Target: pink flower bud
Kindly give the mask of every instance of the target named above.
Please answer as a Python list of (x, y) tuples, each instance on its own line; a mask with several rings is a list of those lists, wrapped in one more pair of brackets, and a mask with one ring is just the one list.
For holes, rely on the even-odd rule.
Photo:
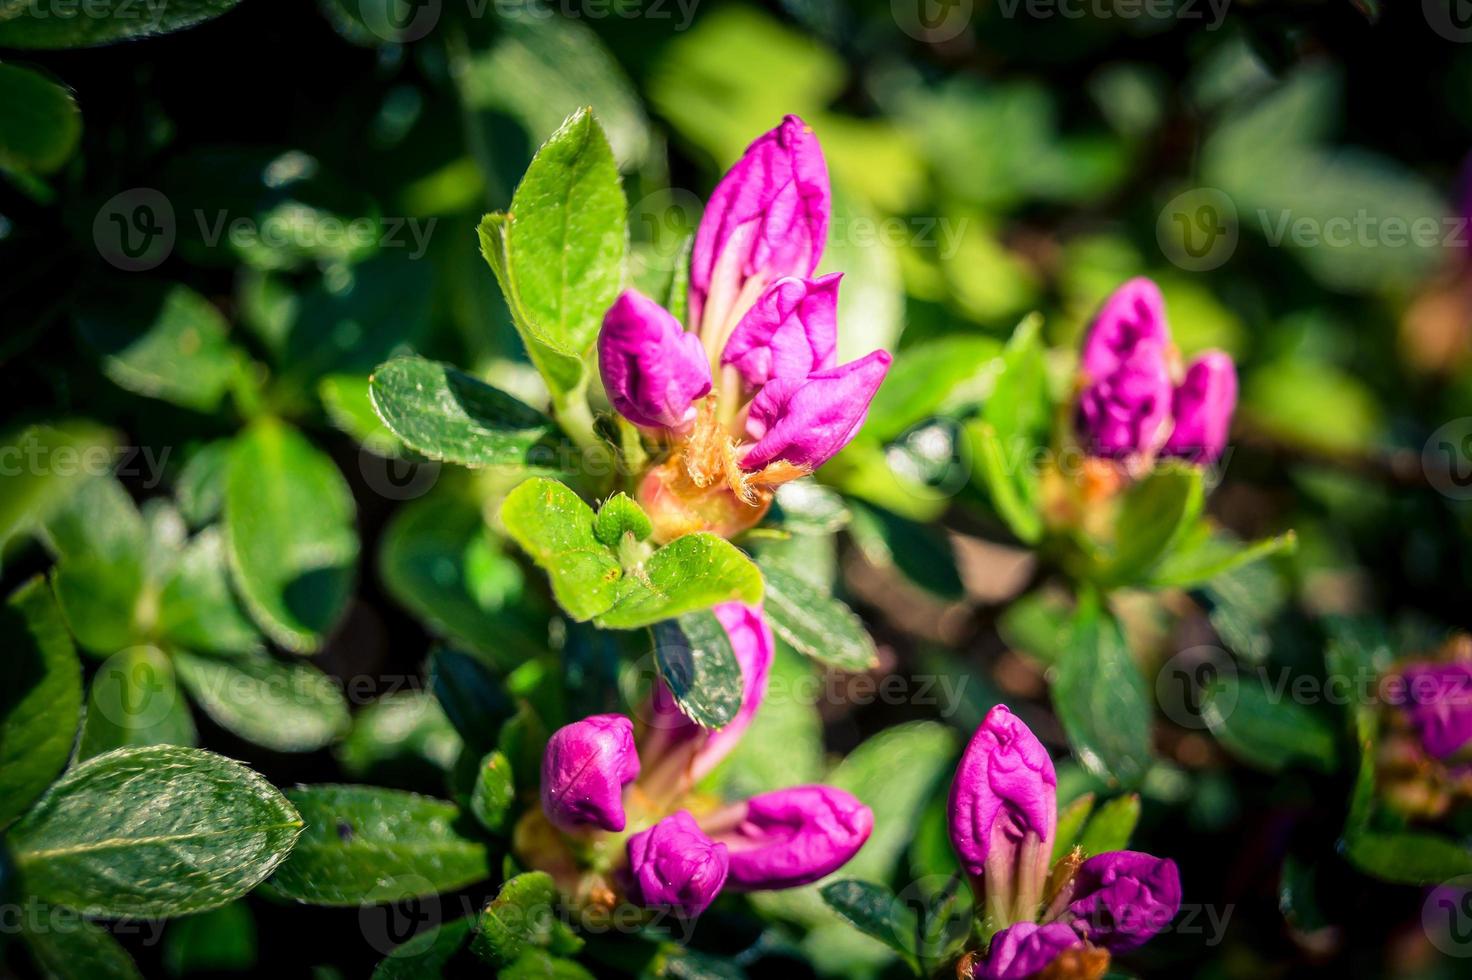
[(541, 776), (541, 796), (544, 813), (553, 824), (565, 830), (575, 831), (592, 826), (615, 832), (624, 830), (626, 822), (622, 801), (623, 787), (639, 775), (640, 764), (634, 741), (632, 722), (620, 714), (594, 715), (553, 732), (545, 750)]
[(727, 878), (729, 859), (727, 845), (713, 841), (704, 834), (688, 812), (681, 810), (631, 837), (627, 843), (628, 870), (633, 882), (631, 897), (645, 906), (670, 909), (681, 915), (694, 917), (702, 913), (718, 895)]
[(967, 874), (984, 885), (988, 905), (1007, 922), (1034, 917), (1049, 867), (1056, 824), (1056, 773), (1047, 752), (1030, 730), (1003, 704), (992, 708), (968, 745), (955, 774), (948, 805), (951, 840)]
[(747, 470), (758, 470), (778, 459), (806, 469), (816, 469), (846, 446), (864, 422), (870, 404), (893, 359), (882, 349), (844, 365), (819, 371), (803, 379), (777, 376), (767, 383), (753, 399), (748, 412), (747, 433), (756, 442), (740, 463)]
[(1069, 925), (1058, 922), (1040, 925), (1027, 920), (1007, 927), (993, 936), (986, 956), (973, 974), (976, 980), (1024, 980), (1042, 971), (1066, 950), (1083, 945), (1083, 938)]
[(599, 365), (605, 388), (614, 408), (635, 424), (648, 427), (680, 428), (693, 422), (696, 412), (693, 402), (707, 394), (712, 386), (709, 362), (697, 335), (685, 332), (675, 318), (655, 302), (631, 289), (623, 291), (607, 313), (598, 339)]
[(690, 316), (713, 352), (719, 350), (726, 335), (766, 285), (786, 276), (809, 277), (817, 266), (826, 240), (831, 203), (827, 170), (817, 140), (802, 120), (790, 114), (773, 130), (756, 139), (714, 189), (700, 222), (692, 251), (690, 273)]
[(759, 795), (708, 820), (705, 825), (715, 839), (726, 843), (730, 849), (730, 885), (741, 890), (778, 889), (795, 887), (816, 881), (839, 869), (859, 851), (872, 832), (874, 817), (869, 808), (841, 789), (812, 784)]
[(1229, 355), (1217, 350), (1200, 355), (1188, 368), (1182, 384), (1175, 389), (1173, 400), (1174, 427), (1162, 450), (1165, 454), (1184, 457), (1196, 462), (1210, 463), (1219, 458), (1225, 447), (1237, 398), (1237, 378), (1234, 364)]
[(1084, 386), (1078, 401), (1077, 429), (1087, 451), (1108, 458), (1155, 452), (1165, 437), (1172, 406), (1172, 387), (1168, 355), (1170, 340), (1161, 293), (1151, 280), (1138, 278), (1126, 282), (1109, 297), (1089, 330), (1081, 355), (1080, 365)]
[(1070, 925), (1084, 932), (1090, 942), (1114, 952), (1128, 951), (1141, 945), (1168, 925), (1179, 909), (1182, 895), (1178, 869), (1173, 861), (1134, 851), (1116, 851), (1096, 855), (1083, 862), (1072, 881), (1073, 899), (1067, 909)]
[(812, 280), (785, 278), (770, 286), (740, 321), (725, 346), (720, 363), (733, 365), (752, 389), (759, 388), (775, 377), (805, 378), (814, 372), (835, 367), (837, 330), (836, 319), (838, 286), (842, 274), (834, 273)]
[(1456, 753), (1472, 740), (1472, 665), (1465, 662), (1419, 664), (1404, 671), (1402, 706), (1427, 753), (1439, 759), (1444, 759)]

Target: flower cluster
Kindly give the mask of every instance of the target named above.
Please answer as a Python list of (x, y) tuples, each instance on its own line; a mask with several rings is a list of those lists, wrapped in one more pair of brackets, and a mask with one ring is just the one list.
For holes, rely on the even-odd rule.
[(764, 699), (775, 641), (759, 610), (736, 602), (713, 608), (731, 642), (743, 676), (743, 700), (733, 721), (718, 730), (705, 730), (686, 716), (661, 681), (648, 703), (639, 729), (624, 715), (596, 715), (560, 728), (548, 741), (541, 773), (541, 811), (529, 813), (517, 830), (516, 849), (524, 861), (552, 872), (565, 894), (589, 908), (613, 909), (621, 896), (643, 907), (699, 916), (724, 888), (742, 891), (788, 888), (810, 883), (838, 869), (863, 847), (874, 825), (871, 811), (847, 792), (818, 784), (764, 793), (733, 805), (695, 793), (694, 785), (734, 748)]
[(1219, 351), (1206, 351), (1181, 370), (1179, 355), (1173, 346), (1160, 290), (1149, 279), (1137, 278), (1124, 283), (1108, 298), (1089, 330), (1081, 354), (1081, 389), (1077, 404), (1076, 427), (1081, 441), (1089, 453), (1106, 458), (1150, 460), (1161, 454), (1209, 464), (1222, 456), (1237, 398), (1237, 378), (1231, 356)]
[(1389, 802), (1399, 811), (1414, 817), (1440, 818), (1456, 803), (1472, 798), (1472, 636), (1456, 634), (1428, 659), (1418, 659), (1384, 678), (1382, 696), (1390, 711), (1377, 751), (1377, 780)]
[(668, 457), (641, 480), (638, 497), (655, 524), (655, 540), (664, 541), (699, 529), (729, 536), (754, 525), (765, 514), (776, 486), (811, 472), (842, 449), (861, 427), (873, 396), (888, 370), (891, 355), (881, 351), (838, 365), (836, 310), (840, 274), (814, 277), (826, 239), (831, 205), (827, 169), (814, 135), (798, 117), (788, 115), (778, 127), (757, 139), (715, 188), (699, 226), (692, 250), (689, 278), (689, 330), (659, 304), (631, 289), (624, 292), (607, 312), (598, 342), (600, 372), (610, 402), (621, 415), (670, 447)]
[(1175, 862), (1134, 851), (1107, 852), (1084, 858), (1077, 850), (1054, 864), (1051, 860), (1057, 823), (1055, 770), (1047, 752), (1030, 730), (1001, 704), (990, 711), (969, 744), (957, 770), (949, 799), (949, 832), (988, 928), (996, 929), (984, 958), (970, 965), (971, 975), (979, 980), (1021, 980), (1051, 968), (1055, 974), (1073, 977), (1102, 977), (1112, 953), (1134, 949), (1165, 927), (1180, 908), (1181, 890)]

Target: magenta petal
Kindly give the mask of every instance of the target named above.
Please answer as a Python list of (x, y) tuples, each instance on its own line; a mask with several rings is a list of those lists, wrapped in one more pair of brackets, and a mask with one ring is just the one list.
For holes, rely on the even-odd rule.
[(627, 843), (628, 871), (633, 881), (632, 896), (641, 904), (655, 908), (667, 908), (686, 916), (699, 916), (718, 895), (727, 878), (729, 859), (727, 845), (710, 840), (702, 831), (688, 812), (682, 810), (665, 818), (649, 828), (632, 836)]
[(655, 302), (631, 289), (624, 291), (606, 313), (598, 341), (599, 367), (607, 394), (615, 409), (635, 424), (650, 427), (677, 428), (692, 422), (696, 413), (692, 403), (709, 392), (712, 385), (708, 359), (696, 334), (685, 332), (675, 318)]
[(753, 400), (748, 413), (747, 432), (756, 442), (740, 463), (747, 470), (757, 470), (778, 459), (809, 469), (815, 469), (845, 447), (863, 424), (868, 408), (893, 359), (886, 351), (875, 351), (863, 358), (798, 379), (778, 376), (766, 384)]
[(1174, 427), (1162, 450), (1166, 455), (1181, 456), (1197, 462), (1210, 463), (1219, 458), (1225, 448), (1237, 397), (1238, 386), (1235, 367), (1230, 355), (1214, 350), (1201, 355), (1188, 368), (1182, 384), (1175, 390), (1173, 406)]
[(948, 805), (950, 838), (968, 874), (975, 878), (999, 864), (1014, 868), (1025, 834), (1037, 837), (1041, 873), (1037, 868), (1019, 870), (1045, 876), (1056, 826), (1056, 774), (1049, 754), (1025, 724), (1004, 705), (997, 705), (990, 711), (968, 745), (955, 774)]
[(771, 664), (775, 653), (775, 639), (763, 616), (761, 607), (729, 602), (716, 605), (712, 611), (726, 631), (742, 674), (744, 699), (735, 717), (723, 727), (712, 731), (702, 728), (684, 714), (662, 681), (656, 687), (649, 709), (650, 724), (646, 744), (646, 757), (652, 770), (670, 753), (694, 751), (688, 770), (692, 780), (699, 780), (711, 771), (739, 742), (765, 697)]
[(1090, 942), (1118, 953), (1138, 947), (1169, 924), (1179, 909), (1182, 895), (1178, 869), (1173, 861), (1134, 851), (1116, 851), (1097, 855), (1086, 860), (1079, 868), (1074, 879), (1074, 898), (1066, 911), (1072, 918), (1070, 924), (1084, 931)]
[(623, 830), (626, 822), (622, 801), (623, 786), (638, 776), (640, 767), (630, 719), (616, 714), (591, 716), (557, 730), (549, 740), (544, 754), (541, 777), (541, 798), (545, 814), (555, 826), (571, 831), (593, 826), (614, 832)]
[(1078, 427), (1081, 439), (1090, 452), (1101, 456), (1118, 457), (1152, 452), (1159, 448), (1170, 420), (1173, 392), (1165, 351), (1153, 341), (1142, 341), (1123, 359), (1112, 373), (1102, 376), (1081, 393), (1078, 405)]
[(759, 795), (748, 800), (742, 812), (714, 832), (715, 839), (725, 842), (730, 848), (730, 883), (733, 888), (744, 890), (792, 888), (816, 881), (839, 869), (858, 852), (873, 831), (873, 812), (850, 794), (832, 787), (812, 784)]
[(1043, 970), (1064, 951), (1083, 944), (1083, 940), (1075, 930), (1068, 925), (1060, 922), (1041, 925), (1024, 920), (999, 931), (992, 939), (986, 956), (973, 973), (976, 980), (1023, 980)]
[(693, 246), (690, 271), (690, 316), (693, 325), (724, 323), (736, 319), (738, 298), (748, 291), (748, 280), (756, 279), (763, 285), (788, 276), (810, 277), (818, 263), (826, 240), (831, 203), (827, 169), (816, 138), (800, 118), (788, 114), (779, 126), (755, 140), (716, 186), (705, 208)]
[(1148, 278), (1138, 277), (1125, 282), (1108, 297), (1090, 327), (1081, 354), (1080, 366), (1088, 383), (1093, 383), (1116, 372), (1141, 343), (1151, 343), (1163, 351), (1169, 346), (1170, 340), (1163, 298), (1157, 286)]
[(805, 378), (815, 372), (835, 366), (837, 329), (836, 324), (837, 294), (841, 273), (834, 273), (812, 280), (785, 278), (771, 285), (739, 322), (725, 346), (721, 361), (734, 367), (754, 390), (776, 377)]
[(1424, 664), (1409, 668), (1404, 673), (1404, 700), (1402, 706), (1426, 751), (1433, 756), (1444, 760), (1472, 741), (1472, 664), (1462, 662), (1437, 664)]

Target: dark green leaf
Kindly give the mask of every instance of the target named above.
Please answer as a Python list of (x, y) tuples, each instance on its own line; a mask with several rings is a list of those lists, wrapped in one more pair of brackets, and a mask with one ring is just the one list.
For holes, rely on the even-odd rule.
[(827, 905), (856, 928), (893, 949), (912, 964), (916, 963), (913, 939), (915, 932), (913, 911), (900, 903), (893, 892), (887, 887), (869, 882), (847, 879), (831, 883), (821, 888), (821, 894)]
[(374, 406), (385, 425), (411, 447), (429, 457), (470, 466), (504, 466), (552, 470), (560, 465), (552, 438), (557, 431), (552, 420), (511, 396), (443, 364), (416, 357), (403, 357), (381, 364), (370, 379), (370, 392)]
[(436, 700), (429, 694), (416, 690), (404, 690), (383, 697), (354, 713), (351, 731), (337, 746), (336, 754), (345, 772), (354, 779), (384, 784), (417, 783), (427, 765), (447, 772), (460, 753), (463, 743)]
[(221, 15), (235, 6), (241, 0), (171, 0), (166, 6), (142, 7), (124, 0), (100, 0), (87, 6), (84, 14), (60, 15), (59, 10), (30, 4), (22, 0), (8, 0), (0, 5), (0, 47), (27, 48), (67, 48), (103, 45), (130, 38), (145, 37), (180, 30)]
[(109, 931), (69, 910), (54, 908), (28, 909), (25, 918), (44, 924), (45, 928), (26, 928), (23, 933), (26, 943), (48, 980), (142, 980), (142, 975), (129, 953)]
[(1099, 573), (1102, 581), (1118, 584), (1135, 582), (1145, 577), (1148, 569), (1159, 560), (1199, 517), (1203, 499), (1202, 472), (1200, 467), (1179, 463), (1158, 465), (1147, 477), (1128, 488), (1115, 529), (1115, 539), (1111, 555)]
[(225, 517), (227, 548), (234, 579), (250, 613), (276, 642), (295, 652), (309, 652), (319, 647), (344, 610), (351, 591), (359, 545), (354, 523), (355, 507), (350, 490), (332, 460), (310, 444), (298, 431), (277, 420), (263, 417), (241, 435), (233, 448), (227, 486)]
[(18, 816), (41, 794), (67, 763), (79, 723), (82, 695), (80, 664), (58, 607), (43, 579), (36, 577), (19, 588), (0, 609), (0, 633), (7, 647), (6, 682), (0, 690), (0, 828)]
[(683, 712), (696, 723), (711, 729), (723, 727), (734, 719), (741, 706), (744, 691), (742, 673), (727, 633), (715, 615), (707, 610), (658, 623), (653, 627), (656, 663), (661, 677)]
[(483, 827), (495, 834), (503, 834), (508, 828), (508, 821), (515, 798), (515, 788), (509, 760), (500, 751), (492, 751), (483, 758), (478, 769), (470, 801), (470, 810)]
[(10, 831), (10, 844), (28, 888), (41, 899), (97, 916), (131, 918), (185, 915), (226, 904), (257, 886), (286, 857), (302, 829), (302, 820), (284, 797), (261, 777), (240, 764), (209, 752), (174, 746), (119, 749), (84, 762), (67, 772)]
[(1085, 856), (1126, 849), (1140, 816), (1141, 807), (1139, 795), (1131, 793), (1110, 800), (1098, 807), (1084, 828), (1078, 842)]
[(445, 969), (471, 933), (474, 922), (471, 917), (464, 917), (418, 933), (398, 947), (377, 965), (372, 975), (372, 980), (440, 980), (446, 976)]
[(1131, 656), (1118, 622), (1103, 608), (1094, 592), (1086, 591), (1080, 598), (1067, 653), (1062, 657), (1052, 689), (1053, 703), (1080, 763), (1096, 777), (1126, 788), (1137, 785), (1150, 761), (1151, 708), (1142, 677)]
[[(82, 120), (75, 100), (69, 91), (37, 72), (14, 65), (0, 63), (0, 169), (32, 174), (48, 174), (60, 168), (71, 156), (80, 141)], [(4, 21), (5, 5), (0, 5), (0, 38), (4, 37), (7, 26)]]
[(1276, 772), (1297, 763), (1324, 771), (1332, 771), (1337, 761), (1337, 736), (1334, 724), (1312, 708), (1290, 698), (1287, 687), (1277, 696), (1254, 674), (1244, 676), (1234, 673), (1220, 675), (1206, 694), (1201, 714), (1218, 740), (1234, 755), (1255, 766)]
[(858, 617), (840, 601), (819, 591), (783, 567), (765, 562), (761, 569), (767, 583), (765, 613), (774, 631), (801, 653), (841, 670), (861, 671), (873, 668), (878, 662), (874, 643)]
[(256, 964), (257, 934), (255, 922), (248, 905), (239, 901), (215, 910), (184, 918), (170, 923), (164, 937), (164, 964), (169, 973), (174, 976), (222, 971), (244, 972), (249, 970)]
[(156, 631), (161, 640), (198, 651), (238, 654), (258, 652), (263, 649), (263, 638), (241, 609), (231, 588), (224, 540), (218, 529), (212, 527), (200, 532), (184, 548), (173, 574), (159, 595)]
[(483, 754), (495, 746), (501, 726), (515, 713), (515, 705), (500, 680), (476, 657), (454, 650), (439, 648), (432, 652), (429, 664), (430, 686), (449, 719), (473, 752)]
[(280, 752), (309, 752), (330, 743), (348, 729), (350, 722), (347, 703), (337, 684), (314, 666), (301, 662), (284, 662), (263, 653), (228, 657), (206, 657), (180, 650), (174, 656), (180, 680), (200, 706), (217, 724), (249, 741)]
[(343, 906), (396, 901), (451, 891), (487, 879), (492, 871), (486, 845), (468, 836), (465, 818), (454, 804), (406, 792), (366, 786), (322, 785), (299, 787), (286, 792), (307, 825), (296, 847), (268, 885), (272, 894), (318, 905)]
[(1348, 837), (1346, 852), (1351, 862), (1362, 870), (1380, 879), (1398, 884), (1421, 885), (1434, 885), (1463, 875), (1472, 874), (1472, 851), (1462, 844), (1445, 837), (1428, 832), (1405, 831), (1401, 832), (1366, 832)]
[(885, 510), (855, 504), (850, 533), (867, 560), (880, 568), (892, 568), (915, 585), (941, 600), (953, 601), (964, 597), (964, 588), (950, 539), (944, 529), (935, 525), (916, 523)]
[(152, 647), (138, 645), (108, 658), (93, 678), (77, 756), (80, 761), (121, 747), (163, 744), (191, 746), (197, 744), (197, 733), (186, 701), (178, 687), (173, 666), (162, 652)]
[(479, 914), (471, 947), (478, 957), (492, 965), (502, 967), (512, 964), (532, 949), (545, 949), (555, 954), (568, 955), (576, 953), (584, 944), (559, 917), (560, 898), (551, 876), (543, 872), (527, 872), (510, 879), (503, 884), (497, 896), (486, 905)]

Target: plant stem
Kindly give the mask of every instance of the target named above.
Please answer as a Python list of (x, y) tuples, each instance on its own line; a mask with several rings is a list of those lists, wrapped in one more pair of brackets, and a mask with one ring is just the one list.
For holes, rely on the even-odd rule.
[(594, 428), (594, 419), (586, 397), (586, 382), (563, 395), (553, 391), (552, 402), (555, 417), (563, 429), (578, 447), (585, 451), (605, 451), (605, 447)]

